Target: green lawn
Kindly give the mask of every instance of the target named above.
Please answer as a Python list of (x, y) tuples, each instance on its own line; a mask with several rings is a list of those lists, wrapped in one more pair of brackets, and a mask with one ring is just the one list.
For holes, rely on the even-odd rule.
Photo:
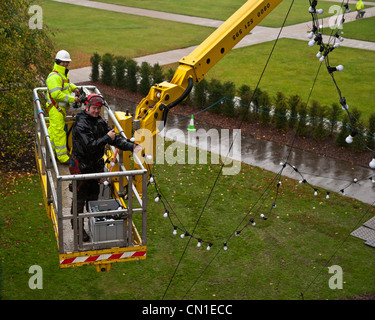
[[(375, 42), (375, 35), (374, 31), (375, 25), (375, 17), (370, 17), (372, 18), (361, 19), (348, 23), (343, 24), (343, 29), (339, 31), (340, 35), (346, 38), (354, 39), (358, 40), (369, 41)], [(327, 28), (323, 34), (331, 35), (331, 30)]]
[[(325, 190), (319, 190), (319, 195), (314, 197), (312, 188), (295, 180), (283, 177), (276, 203), (277, 207), (271, 210), (276, 194), (275, 175), (259, 168), (242, 164), (240, 173), (233, 176), (221, 176), (195, 231), (195, 237), (205, 240), (201, 248), (196, 248), (197, 240), (192, 239), (164, 299), (206, 299), (210, 300), (275, 299), (299, 300), (301, 291), (306, 299), (335, 299), (375, 291), (374, 282), (369, 280), (375, 278), (375, 251), (361, 240), (347, 235), (356, 227), (374, 216), (375, 209), (363, 203), (332, 193), (330, 199), (325, 199)], [(171, 205), (170, 214), (173, 224), (179, 227), (177, 236), (172, 235), (173, 227), (169, 220), (163, 217), (164, 209), (162, 204), (152, 201), (156, 194), (153, 185), (149, 186), (148, 218), (148, 246), (147, 259), (141, 262), (128, 262), (113, 264), (111, 272), (97, 274), (93, 266), (59, 269), (57, 247), (51, 223), (45, 214), (39, 181), (36, 176), (17, 179), (15, 187), (3, 189), (1, 219), (2, 226), (0, 258), (2, 273), (0, 286), (2, 298), (11, 300), (40, 299), (68, 300), (89, 299), (121, 299), (132, 300), (161, 299), (189, 239), (181, 239), (180, 234), (187, 230), (191, 235), (219, 169), (218, 165), (170, 165), (156, 165), (155, 176), (164, 198)], [(344, 271), (344, 286), (342, 290), (330, 290), (328, 267), (338, 264)], [(31, 276), (28, 272), (31, 265), (40, 265), (43, 271), (43, 289), (30, 290), (28, 283)], [(257, 226), (248, 225), (240, 234), (229, 239), (227, 251), (222, 250), (224, 241), (249, 222), (250, 217), (256, 218)], [(205, 249), (210, 241), (214, 244), (209, 252)], [(259, 219), (260, 213), (264, 213), (268, 220)], [(166, 147), (175, 148), (171, 144), (167, 142)], [(266, 190), (265, 197), (260, 197)]]
[[(117, 13), (57, 3), (50, 1), (44, 1), (44, 21), (52, 30), (57, 30), (55, 40), (58, 48), (68, 48), (73, 57), (72, 68), (90, 64), (89, 58), (94, 51), (103, 54), (108, 52), (129, 57), (134, 57), (198, 44), (211, 33), (213, 29)], [(315, 56), (318, 47), (309, 48), (304, 41), (283, 40), (279, 42), (260, 87), (273, 95), (279, 90), (287, 94), (299, 94), (306, 100), (319, 63)], [(336, 74), (337, 81), (349, 104), (358, 107), (366, 115), (373, 112), (375, 99), (371, 85), (374, 74), (373, 52), (342, 47), (331, 54), (331, 65), (343, 64), (345, 68), (344, 72)], [(254, 88), (273, 43), (266, 43), (247, 48), (234, 50), (209, 72), (207, 79), (215, 78), (225, 81), (234, 81), (239, 88), (241, 84), (247, 84)], [(335, 88), (324, 67), (320, 73), (312, 98), (328, 105), (339, 100)], [(374, 18), (344, 24), (344, 36), (370, 40), (373, 39), (372, 27)], [(220, 1), (213, 7), (211, 2), (200, 3), (200, 7), (194, 0), (187, 4), (195, 8), (200, 8), (199, 12), (210, 13), (220, 19), (219, 12), (227, 13), (232, 10), (225, 6), (238, 7), (243, 1), (226, 2)], [(148, 8), (156, 9), (154, 5), (169, 11), (183, 13), (181, 3), (164, 0), (164, 2), (142, 1), (120, 1), (125, 5), (137, 5)], [(302, 16), (304, 22), (310, 19), (304, 2), (296, 1), (288, 21), (295, 23)], [(266, 20), (281, 25), (280, 19), (285, 16), (289, 1), (283, 1), (277, 9)], [(55, 12), (67, 11), (70, 15), (55, 15)], [(198, 12), (186, 10), (194, 16)], [(322, 1), (322, 6), (333, 3)], [(212, 10), (207, 9), (212, 5)], [(307, 15), (301, 13), (306, 11)]]
[[(279, 90), (287, 95), (298, 94), (306, 101), (308, 96), (320, 63), (315, 56), (318, 51), (318, 47), (310, 47), (303, 41), (284, 39), (280, 39), (277, 44), (268, 66), (260, 84), (260, 88), (266, 91), (273, 97)], [(375, 76), (375, 53), (371, 51), (341, 47), (331, 53), (330, 63), (332, 67), (340, 64), (344, 65), (344, 71), (334, 73), (338, 85), (349, 106), (356, 107), (363, 112), (363, 118), (374, 112), (375, 102), (375, 95), (372, 84)], [(215, 78), (224, 81), (233, 81), (238, 89), (243, 84), (248, 84), (251, 88), (255, 88), (274, 42), (270, 42), (234, 50), (221, 60), (207, 75), (208, 80)], [(339, 96), (330, 75), (323, 64), (317, 79), (311, 98), (317, 100), (323, 105), (330, 105), (335, 102), (339, 102)]]
[[(69, 51), (73, 59), (70, 69), (90, 65), (90, 58), (95, 51), (100, 54), (109, 53), (120, 56), (134, 57), (186, 47), (197, 45), (215, 30), (210, 28), (191, 25), (112, 12), (59, 3), (51, 1), (43, 1), (43, 21), (55, 35), (53, 39), (57, 49), (63, 48)], [(66, 12), (66, 14), (56, 14), (59, 12)]]
[[(102, 2), (154, 10), (181, 14), (208, 18), (221, 20), (225, 20), (245, 3), (245, 0), (235, 0), (231, 1), (223, 0), (211, 0), (205, 1), (193, 0), (186, 2), (182, 1), (164, 0), (155, 1), (149, 0), (138, 1), (136, 0), (103, 0)], [(295, 1), (286, 25), (289, 25), (308, 21), (312, 18), (308, 10), (309, 6), (309, 1), (304, 1), (299, 0)], [(283, 0), (278, 6), (260, 25), (271, 27), (280, 27), (291, 4), (292, 0)], [(324, 9), (324, 14), (320, 17), (326, 17), (333, 14), (328, 13), (329, 7), (336, 5), (341, 5), (341, 1), (331, 2), (320, 1), (317, 7)], [(350, 5), (351, 8), (355, 6)]]

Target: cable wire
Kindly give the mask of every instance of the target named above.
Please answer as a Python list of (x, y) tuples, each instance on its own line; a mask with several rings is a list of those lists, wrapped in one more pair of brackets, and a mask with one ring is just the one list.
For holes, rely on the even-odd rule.
[[(277, 43), (290, 12), (294, 3), (294, 0), (292, 1), (285, 18), (274, 43), (265, 65), (259, 79), (250, 101), (250, 105), (255, 96), (255, 94), (267, 67), (270, 60), (272, 56)], [(216, 177), (216, 178), (201, 212), (199, 217), (194, 227), (192, 235), (193, 235), (199, 223), (204, 211), (211, 196), (218, 180), (222, 171), (225, 161), (223, 161), (219, 172)], [(186, 252), (188, 246), (191, 240), (191, 236), (186, 245), (178, 263), (171, 278), (165, 291), (163, 297), (164, 298), (173, 280), (183, 258)], [(227, 157), (233, 146), (235, 139), (233, 139), (229, 149)], [(240, 124), (240, 128), (242, 127), (243, 119), (242, 119)], [(213, 260), (209, 263), (211, 264)]]

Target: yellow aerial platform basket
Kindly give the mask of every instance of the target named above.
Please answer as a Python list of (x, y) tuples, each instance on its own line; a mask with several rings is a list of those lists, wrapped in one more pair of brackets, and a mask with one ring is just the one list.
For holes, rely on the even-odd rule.
[[(106, 164), (106, 170), (102, 173), (71, 175), (67, 167), (58, 164), (54, 155), (48, 134), (49, 118), (44, 113), (38, 96), (46, 92), (46, 88), (37, 88), (33, 90), (34, 98), (35, 144), (35, 156), (48, 218), (51, 219), (58, 246), (60, 267), (63, 268), (90, 265), (95, 265), (97, 271), (110, 271), (112, 263), (146, 259), (147, 247), (147, 184), (148, 174), (138, 156), (127, 151), (115, 152), (113, 148), (108, 149), (105, 156)], [(73, 185), (71, 190), (76, 190), (77, 180), (96, 179), (103, 181), (110, 181), (109, 186), (102, 185), (102, 189), (98, 201), (99, 205), (114, 201), (119, 204), (115, 211), (109, 209), (85, 212), (77, 215), (76, 202), (76, 191), (69, 191), (69, 184)], [(105, 107), (111, 124), (115, 126), (116, 132), (125, 138), (132, 136), (132, 116), (121, 112), (113, 113), (107, 104)], [(80, 223), (85, 220), (89, 222), (85, 228), (91, 233), (90, 242), (82, 242), (82, 229), (78, 230), (77, 217)], [(66, 116), (67, 133), (74, 123), (74, 116)], [(94, 86), (84, 86), (82, 89), (100, 94), (99, 90)], [(106, 235), (110, 234), (111, 238), (95, 235), (95, 232)], [(72, 145), (70, 136), (68, 136), (68, 146)], [(110, 166), (109, 162), (115, 162), (116, 166)], [(109, 233), (114, 227), (118, 231)], [(116, 220), (108, 219), (116, 215)], [(139, 185), (134, 185), (136, 180)], [(140, 225), (139, 231), (136, 225)], [(136, 169), (131, 170), (131, 166)]]

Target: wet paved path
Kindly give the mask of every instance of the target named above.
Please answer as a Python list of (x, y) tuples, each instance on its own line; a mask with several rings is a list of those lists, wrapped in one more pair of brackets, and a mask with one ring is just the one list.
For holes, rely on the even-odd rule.
[[(375, 171), (371, 169), (353, 165), (347, 162), (324, 157), (298, 149), (292, 148), (275, 143), (258, 139), (248, 136), (241, 136), (241, 156), (231, 153), (230, 158), (235, 160), (239, 160), (244, 163), (262, 168), (275, 173), (279, 172), (281, 168), (280, 163), (286, 161), (297, 168), (305, 180), (310, 184), (318, 188), (322, 188), (334, 193), (340, 193), (340, 190), (345, 188), (345, 196), (357, 199), (368, 204), (373, 204), (375, 200), (375, 186), (369, 178), (375, 175)], [(190, 145), (205, 149), (205, 146), (197, 145), (196, 140), (193, 135), (189, 134), (188, 130), (190, 119), (169, 113), (168, 118), (167, 125), (162, 135), (168, 138)], [(106, 97), (110, 106), (114, 111), (119, 110), (124, 111), (129, 110), (132, 114), (136, 107), (134, 104), (121, 99), (110, 97)], [(224, 138), (221, 134), (218, 139), (213, 138), (212, 145), (221, 146), (219, 152), (223, 160), (226, 156), (230, 145), (233, 141), (232, 133), (231, 131), (229, 138)], [(301, 176), (294, 171), (289, 165), (283, 170), (283, 176), (289, 177), (297, 180), (301, 180)], [(203, 123), (195, 124), (195, 129), (207, 132), (214, 127)], [(320, 191), (318, 196), (324, 199), (327, 194)], [(354, 179), (358, 179), (358, 183), (352, 183)], [(222, 129), (216, 128), (220, 134)], [(239, 145), (238, 141), (235, 144)]]

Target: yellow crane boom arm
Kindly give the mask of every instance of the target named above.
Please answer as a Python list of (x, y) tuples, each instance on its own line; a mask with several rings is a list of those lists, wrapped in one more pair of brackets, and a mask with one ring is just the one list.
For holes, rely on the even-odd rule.
[[(135, 140), (143, 145), (145, 154), (155, 157), (156, 147), (156, 136), (158, 129), (156, 125), (159, 121), (165, 123), (167, 116), (169, 110), (186, 98), (193, 86), (194, 82), (200, 82), (208, 71), (219, 61), (237, 44), (277, 6), (283, 0), (249, 0), (218, 28), (192, 52), (187, 57), (183, 57), (179, 62), (179, 66), (170, 82), (165, 81), (161, 83), (152, 86), (147, 96), (141, 101), (137, 107), (134, 120)], [(145, 130), (150, 134), (144, 135)]]
[(179, 62), (181, 64), (190, 66), (194, 71), (194, 77), (196, 82), (201, 81), (209, 70), (220, 60), (236, 45), (278, 5), (283, 0), (249, 0), (236, 12), (227, 20), (200, 45), (190, 54), (186, 57), (182, 58)]
[(196, 82), (200, 82), (208, 71), (219, 61), (237, 44), (277, 6), (283, 0), (249, 0), (192, 52), (187, 57), (183, 57), (179, 62), (179, 66), (170, 82), (164, 82), (152, 86), (147, 97), (141, 101), (137, 108), (136, 115), (136, 119), (140, 121), (139, 127), (152, 130), (148, 119), (151, 118), (152, 122), (163, 120), (163, 113), (165, 113), (165, 106), (169, 105), (180, 97), (191, 84), (189, 84), (190, 77)]

